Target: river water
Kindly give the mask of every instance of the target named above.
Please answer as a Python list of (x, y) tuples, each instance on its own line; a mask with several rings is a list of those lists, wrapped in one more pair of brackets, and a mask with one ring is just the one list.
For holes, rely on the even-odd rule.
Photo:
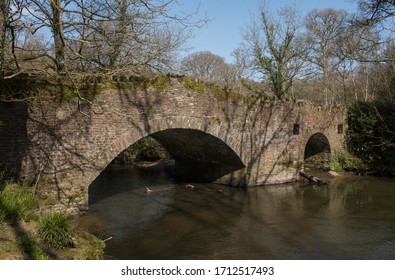
[[(243, 189), (211, 184), (199, 184), (175, 183), (160, 170), (126, 169), (106, 169), (90, 187), (90, 213), (80, 219), (80, 226), (103, 239), (112, 238), (106, 242), (105, 254), (107, 259), (395, 259), (395, 178), (384, 178), (352, 177), (334, 181), (328, 186), (319, 187), (311, 185), (293, 184)], [(145, 192), (147, 185), (152, 192)]]

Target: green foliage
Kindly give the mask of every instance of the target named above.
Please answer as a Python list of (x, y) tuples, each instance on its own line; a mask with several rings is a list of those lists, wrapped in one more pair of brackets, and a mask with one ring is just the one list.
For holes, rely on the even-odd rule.
[(38, 224), (38, 234), (45, 244), (51, 247), (59, 249), (62, 248), (69, 247), (73, 245), (73, 234), (70, 222), (65, 214), (57, 212), (53, 213), (49, 213), (45, 214), (39, 219)]
[(13, 184), (8, 183), (4, 187), (0, 194), (0, 222), (7, 220), (14, 221), (20, 218), (24, 219), (28, 217), (29, 212), (35, 208), (37, 204), (37, 201), (34, 196), (34, 192), (33, 188), (20, 186)]
[(362, 161), (362, 160), (352, 155), (345, 151), (339, 151), (335, 154), (335, 158), (331, 161), (330, 165), (330, 169), (334, 171), (348, 171), (365, 170), (368, 168)]
[[(284, 70), (286, 61), (276, 61), (269, 57), (261, 55), (263, 54), (258, 52), (257, 56), (258, 56), (259, 65), (266, 74), (266, 80), (270, 83), (274, 96), (280, 99), (285, 95), (285, 89), (284, 89), (286, 81)], [(271, 49), (272, 54), (270, 55), (277, 57), (281, 57), (279, 51), (281, 51), (283, 47), (278, 45), (279, 50)]]
[(335, 160), (333, 160), (332, 162), (331, 160), (330, 166), (330, 170), (338, 172), (341, 171), (343, 171), (343, 169), (339, 161)]
[(367, 164), (374, 169), (379, 169), (383, 171), (389, 171), (394, 170), (395, 166), (395, 104), (391, 102), (383, 103), (362, 103), (357, 103), (350, 108), (349, 107), (348, 116), (349, 126), (347, 138), (348, 146), (349, 149), (352, 154), (362, 159)]
[(138, 141), (122, 152), (116, 159), (119, 163), (124, 164), (131, 164), (135, 161), (145, 161), (154, 162), (166, 157), (167, 157), (167, 152), (156, 140), (149, 136), (147, 136), (142, 138)]
[(155, 161), (161, 159), (164, 152), (164, 149), (156, 140), (149, 136), (146, 136), (138, 141), (130, 147), (129, 151), (127, 151), (127, 153), (135, 155), (135, 159), (138, 161)]

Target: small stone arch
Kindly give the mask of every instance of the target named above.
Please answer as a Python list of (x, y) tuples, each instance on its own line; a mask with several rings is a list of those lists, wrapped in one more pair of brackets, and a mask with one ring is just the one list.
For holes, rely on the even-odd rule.
[(324, 134), (319, 132), (310, 136), (305, 146), (304, 155), (304, 169), (328, 170), (330, 169), (331, 151), (331, 146), (328, 137)]

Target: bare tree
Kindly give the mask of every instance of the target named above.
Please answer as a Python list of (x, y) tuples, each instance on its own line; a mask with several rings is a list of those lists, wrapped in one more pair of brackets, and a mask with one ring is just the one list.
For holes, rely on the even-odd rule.
[[(373, 101), (377, 100), (384, 101), (393, 101), (395, 98), (395, 60), (388, 60), (384, 62), (374, 62), (364, 63), (366, 70), (366, 79), (369, 86), (369, 96), (363, 101)], [(388, 57), (395, 57), (395, 42), (388, 42), (385, 47), (385, 49), (383, 52), (383, 56)]]
[(306, 56), (311, 68), (310, 72), (314, 78), (319, 78), (322, 82), (322, 92), (324, 93), (325, 103), (329, 105), (334, 103), (335, 97), (339, 95), (334, 82), (338, 73), (342, 71), (341, 67), (344, 66), (344, 62), (348, 55), (348, 50), (346, 46), (348, 40), (352, 37), (348, 31), (348, 22), (349, 18), (347, 12), (343, 10), (328, 9), (320, 10), (315, 9), (308, 14), (305, 21), (306, 33), (306, 41), (309, 48), (308, 55)]
[(187, 56), (181, 62), (181, 70), (183, 74), (188, 75), (201, 80), (209, 82), (222, 82), (226, 80), (226, 76), (229, 69), (223, 58), (208, 51), (203, 51), (201, 52), (197, 52)]
[[(50, 0), (50, 10), (44, 10), (49, 16), (50, 22), (50, 26), (53, 33), (54, 47), (55, 57), (54, 61), (56, 66), (56, 70), (59, 72), (65, 71), (66, 63), (65, 59), (66, 43), (64, 33), (63, 11), (65, 7), (62, 7), (62, 0)], [(35, 0), (31, 1), (37, 3), (39, 2)], [(67, 2), (63, 4), (67, 6)]]
[(7, 28), (9, 23), (10, 9), (10, 0), (3, 0), (0, 4), (0, 80), (4, 78), (4, 66), (5, 62), (6, 42), (7, 42), (6, 35)]
[(205, 23), (205, 18), (195, 20), (193, 13), (180, 16), (171, 12), (173, 7), (178, 4), (177, 0), (138, 0), (134, 1), (124, 0), (98, 0), (94, 1), (80, 0), (30, 0), (27, 9), (29, 15), (25, 19), (32, 35), (40, 31), (46, 36), (44, 45), (49, 46), (45, 54), (53, 63), (53, 67), (58, 73), (87, 71), (94, 72), (131, 72), (146, 69), (160, 71), (171, 65), (174, 54), (188, 38), (193, 28)]
[(394, 68), (395, 56), (394, 47), (395, 43), (394, 38), (395, 26), (394, 22), (395, 10), (395, 2), (392, 0), (359, 0), (359, 13), (357, 18), (353, 21), (354, 25), (372, 29), (377, 34), (383, 34), (380, 36), (376, 36), (372, 39), (370, 36), (366, 37), (365, 32), (360, 36), (361, 40), (366, 42), (376, 49), (376, 55), (361, 59), (358, 57), (357, 59), (363, 63), (365, 71), (365, 88), (367, 94), (369, 88), (369, 100), (366, 93), (365, 101), (377, 99), (384, 100), (394, 100), (394, 82), (395, 72)]
[[(375, 37), (373, 41), (371, 37), (365, 38), (364, 34), (361, 34), (360, 39), (368, 42), (372, 44), (384, 46), (388, 44), (388, 43), (393, 44), (394, 40), (395, 25), (394, 21), (395, 11), (395, 2), (392, 0), (358, 0), (358, 13), (353, 20), (354, 26), (359, 27), (367, 27), (375, 30), (376, 34), (382, 34), (382, 36)], [(395, 61), (395, 56), (388, 56), (387, 52), (383, 51), (378, 57), (369, 60), (368, 62), (382, 62)]]
[(52, 34), (51, 39), (47, 39), (49, 44), (50, 44), (54, 47), (46, 53), (47, 57), (51, 59), (54, 64), (54, 69), (60, 73), (66, 71), (66, 40), (64, 32), (65, 32), (65, 21), (64, 14), (67, 7), (70, 6), (73, 1), (65, 0), (31, 0), (27, 6), (27, 10), (30, 14), (30, 16), (27, 20), (29, 25), (32, 26), (32, 33), (34, 34), (39, 30), (45, 28)]
[(395, 2), (392, 0), (358, 0), (358, 5), (361, 16), (361, 23), (369, 25), (373, 24), (377, 24), (384, 21), (389, 18), (395, 16)]
[(244, 33), (247, 50), (251, 56), (254, 68), (257, 74), (261, 77), (263, 81), (269, 83), (272, 91), (275, 96), (280, 98), (287, 94), (292, 85), (293, 80), (299, 72), (302, 66), (302, 61), (299, 59), (304, 51), (302, 46), (297, 45), (298, 42), (297, 38), (301, 27), (300, 18), (297, 11), (294, 7), (288, 7), (282, 8), (277, 14), (277, 18), (265, 5), (261, 5), (259, 12), (259, 18), (252, 23)]
[(235, 78), (240, 80), (245, 79), (250, 79), (253, 74), (250, 70), (251, 68), (251, 59), (250, 57), (243, 47), (239, 47), (232, 52), (232, 57), (234, 58), (234, 62), (232, 65), (232, 70), (234, 74), (233, 74)]
[(73, 50), (77, 55), (80, 63), (91, 70), (111, 71), (115, 72), (122, 71), (135, 71), (139, 68), (148, 68), (161, 71), (173, 63), (174, 54), (187, 39), (193, 27), (204, 21), (190, 22), (188, 16), (182, 17), (170, 14), (170, 5), (177, 2), (173, 0), (165, 2), (145, 1), (129, 1), (125, 0), (111, 1), (102, 0), (85, 7), (85, 14), (89, 14), (89, 24), (84, 24), (78, 27), (79, 40), (74, 40)]
[(13, 77), (22, 73), (18, 61), (17, 46), (17, 38), (21, 23), (20, 20), (22, 17), (22, 13), (26, 5), (27, 0), (5, 0), (0, 3), (0, 28), (1, 32), (0, 37), (0, 79), (9, 79)]

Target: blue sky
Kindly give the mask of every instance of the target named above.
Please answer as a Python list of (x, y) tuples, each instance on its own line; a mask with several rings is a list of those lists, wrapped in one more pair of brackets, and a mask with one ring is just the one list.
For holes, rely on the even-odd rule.
[[(209, 51), (222, 57), (229, 63), (232, 62), (231, 52), (237, 48), (243, 40), (242, 37), (242, 29), (246, 27), (251, 21), (252, 16), (256, 11), (262, 1), (256, 0), (199, 0), (201, 1), (183, 0), (183, 10), (188, 11), (192, 11), (198, 7), (200, 2), (200, 10), (202, 14), (204, 11), (211, 20), (208, 24), (200, 29), (195, 30), (193, 38), (191, 38), (188, 45), (192, 48), (189, 53), (200, 51)], [(280, 7), (295, 3), (302, 13), (304, 14), (316, 8), (321, 9), (330, 8), (343, 9), (349, 12), (354, 12), (356, 9), (356, 2), (352, 0), (295, 0), (291, 1), (279, 0), (269, 0), (269, 7), (274, 11)]]

